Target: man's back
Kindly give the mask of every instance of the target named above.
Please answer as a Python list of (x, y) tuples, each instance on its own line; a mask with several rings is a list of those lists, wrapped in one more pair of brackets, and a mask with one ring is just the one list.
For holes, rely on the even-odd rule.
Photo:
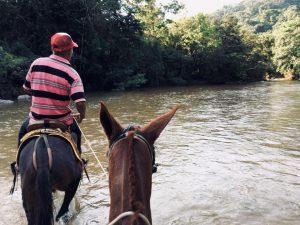
[(71, 111), (69, 107), (71, 98), (74, 102), (85, 101), (82, 82), (78, 74), (71, 66), (68, 60), (56, 55), (51, 55), (50, 57), (40, 58), (33, 62), (26, 77), (25, 85), (23, 85), (24, 89), (31, 92), (32, 96), (32, 101), (30, 117), (37, 120), (42, 119), (57, 119), (67, 124), (72, 124)]

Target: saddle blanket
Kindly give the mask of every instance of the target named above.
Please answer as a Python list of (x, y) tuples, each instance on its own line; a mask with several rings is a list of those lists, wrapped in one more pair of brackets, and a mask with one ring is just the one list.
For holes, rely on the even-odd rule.
[(26, 144), (30, 140), (35, 137), (39, 137), (42, 134), (46, 134), (52, 136), (56, 136), (61, 138), (67, 141), (71, 146), (73, 150), (73, 152), (76, 158), (81, 162), (82, 162), (82, 160), (76, 144), (73, 139), (70, 133), (71, 132), (66, 131), (64, 132), (60, 129), (42, 128), (43, 129), (38, 129), (30, 131), (24, 135), (24, 137), (20, 140), (20, 144), (18, 149), (16, 158), (17, 166), (18, 164), (20, 155), (23, 148)]

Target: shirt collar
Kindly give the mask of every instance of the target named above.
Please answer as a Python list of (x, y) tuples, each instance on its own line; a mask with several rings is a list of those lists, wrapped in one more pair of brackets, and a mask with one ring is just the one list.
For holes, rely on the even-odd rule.
[(53, 54), (49, 56), (51, 57), (50, 58), (57, 60), (70, 65), (70, 62), (66, 59), (60, 56)]

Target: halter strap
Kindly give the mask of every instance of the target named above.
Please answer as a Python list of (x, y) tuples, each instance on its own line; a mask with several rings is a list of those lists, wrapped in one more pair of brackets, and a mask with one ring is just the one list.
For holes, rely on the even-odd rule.
[[(129, 125), (128, 127), (124, 129), (122, 133), (118, 136), (113, 141), (110, 145), (107, 154), (108, 159), (110, 158), (114, 145), (115, 145), (119, 142), (124, 139), (128, 136), (128, 132), (133, 130), (134, 126), (133, 125)], [(152, 162), (153, 164), (154, 158), (154, 146), (150, 145), (148, 141), (141, 135), (135, 132), (134, 131), (133, 137), (140, 140), (146, 144), (147, 145), (150, 156)], [(155, 166), (154, 164), (153, 166)]]

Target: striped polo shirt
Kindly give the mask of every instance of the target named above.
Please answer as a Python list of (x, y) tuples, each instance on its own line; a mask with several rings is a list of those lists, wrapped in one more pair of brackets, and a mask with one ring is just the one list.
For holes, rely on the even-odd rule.
[(32, 92), (32, 102), (29, 117), (35, 120), (50, 119), (56, 119), (61, 121), (68, 125), (70, 125), (73, 121), (71, 114), (70, 104), (72, 99), (75, 102), (85, 101), (83, 84), (79, 75), (71, 66), (68, 60), (54, 54), (49, 57), (41, 58), (36, 59), (31, 65), (26, 77), (26, 79), (23, 88)]

